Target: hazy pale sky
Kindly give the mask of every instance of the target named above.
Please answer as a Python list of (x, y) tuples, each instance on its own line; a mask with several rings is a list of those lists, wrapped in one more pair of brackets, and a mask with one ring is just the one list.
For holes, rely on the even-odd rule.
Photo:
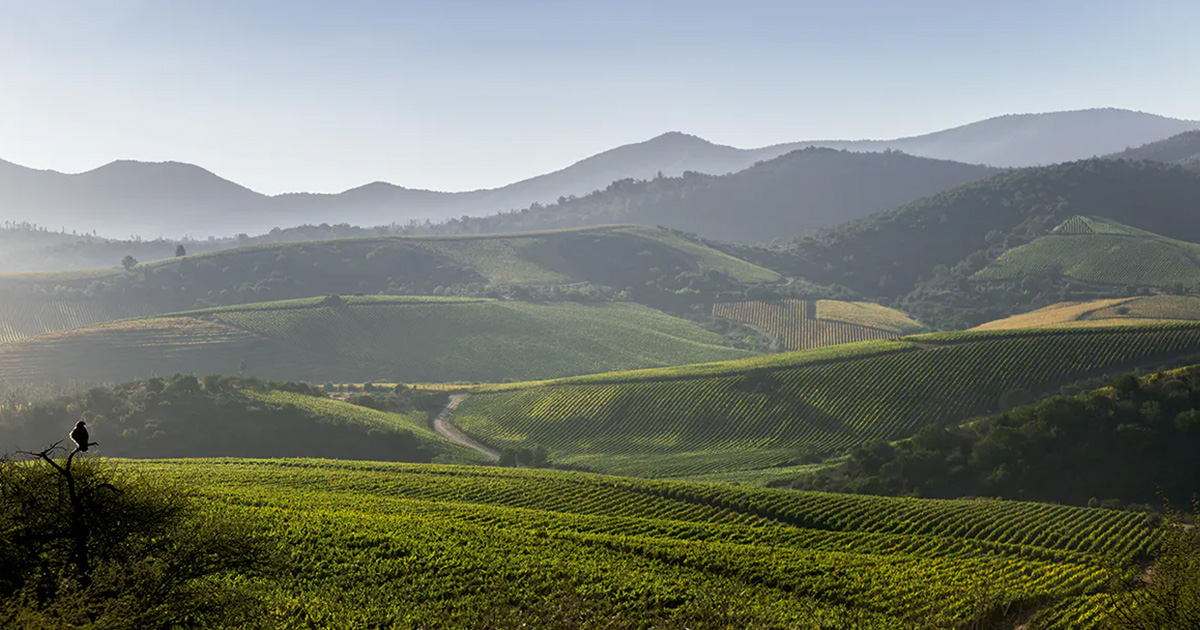
[(1200, 120), (1200, 49), (1195, 40), (1199, 0), (544, 0), (316, 1), (304, 0), (0, 0), (0, 158), (33, 167), (78, 172), (118, 159), (192, 162), (261, 192), (310, 191), (334, 192), (376, 180), (441, 191), (492, 187), (557, 169), (600, 151), (676, 129), (741, 148), (808, 139), (885, 138), (918, 134), (1004, 114), (1114, 106)]

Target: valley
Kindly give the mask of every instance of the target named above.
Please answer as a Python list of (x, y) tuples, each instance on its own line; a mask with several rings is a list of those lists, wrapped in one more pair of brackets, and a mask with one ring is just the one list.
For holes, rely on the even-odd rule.
[[(193, 166), (122, 163), (74, 176), (0, 164), (0, 184), (38, 180), (24, 198), (67, 212), (87, 202), (98, 216), (134, 199), (155, 199), (187, 217), (254, 215), (292, 221), (282, 228), (205, 240), (119, 240), (9, 223), (0, 236), (0, 394), (0, 626), (85, 627), (62, 592), (86, 600), (95, 619), (115, 619), (143, 604), (131, 594), (162, 581), (167, 559), (192, 548), (150, 528), (119, 545), (88, 543), (104, 562), (83, 567), (63, 536), (92, 535), (68, 515), (37, 520), (28, 515), (90, 506), (96, 529), (118, 504), (146, 518), (112, 521), (132, 533), (170, 516), (202, 544), (238, 541), (209, 557), (241, 558), (232, 548), (271, 548), (268, 562), (214, 569), (186, 587), (244, 604), (241, 628), (858, 628), (1108, 630), (1175, 571), (1193, 558), (1195, 515), (1179, 511), (1200, 486), (1200, 240), (1200, 171), (1193, 169), (1194, 123), (1107, 109), (1001, 118), (901, 140), (784, 144), (747, 151), (676, 133), (605, 152), (566, 169), (497, 189), (445, 194), (374, 184), (338, 195), (264, 196)], [(404, 216), (400, 196), (455, 218), (371, 225), (356, 217)], [(262, 210), (284, 201), (359, 222), (305, 226), (310, 214)], [(11, 489), (72, 479), (65, 493)], [(467, 199), (522, 200), (523, 206), (468, 205)], [(224, 627), (197, 608), (194, 627)], [(42, 579), (63, 589), (38, 601)], [(37, 563), (60, 563), (50, 578)]]

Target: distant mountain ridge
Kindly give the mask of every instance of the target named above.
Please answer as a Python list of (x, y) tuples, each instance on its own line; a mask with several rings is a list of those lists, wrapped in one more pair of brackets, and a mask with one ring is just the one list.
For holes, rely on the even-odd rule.
[(260, 194), (196, 166), (174, 162), (155, 163), (118, 161), (77, 175), (33, 169), (0, 160), (0, 220), (27, 221), (85, 231), (102, 230), (109, 236), (199, 236), (265, 232), (273, 228), (309, 223), (384, 224), (484, 214), (527, 207), (605, 188), (613, 181), (679, 175), (691, 171), (718, 175), (741, 171), (756, 163), (807, 147), (823, 147), (864, 152), (898, 150), (917, 156), (1004, 167), (1037, 165), (1108, 154), (1200, 128), (1200, 121), (1186, 121), (1126, 110), (1100, 109), (1068, 112), (1003, 116), (925, 135), (891, 140), (832, 141), (802, 141), (746, 150), (722, 145), (680, 132), (669, 132), (643, 142), (616, 147), (559, 170), (494, 189), (452, 193), (406, 188), (381, 181), (334, 194), (295, 193), (272, 196)]
[(1041, 166), (1107, 155), (1131, 146), (1139, 146), (1187, 131), (1200, 129), (1200, 121), (1181, 120), (1140, 112), (1110, 108), (1058, 112), (1004, 115), (928, 134), (891, 140), (840, 141), (792, 143), (781, 147), (822, 146), (858, 151), (896, 150), (919, 156), (1004, 167)]
[(1001, 172), (996, 168), (912, 156), (900, 152), (862, 153), (809, 146), (757, 164), (739, 172), (720, 176), (692, 173), (679, 177), (617, 180), (602, 190), (582, 197), (561, 200), (556, 204), (478, 218), (455, 219), (427, 229), (435, 233), (500, 233), (620, 223), (655, 225), (691, 232), (707, 238), (748, 243), (763, 242), (837, 225)]

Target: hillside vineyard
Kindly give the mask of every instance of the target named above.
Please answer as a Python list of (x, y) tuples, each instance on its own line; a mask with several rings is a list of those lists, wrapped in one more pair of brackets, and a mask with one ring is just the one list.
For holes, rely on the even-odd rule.
[(745, 362), (704, 366), (693, 372), (679, 368), (479, 389), (456, 410), (455, 422), (469, 434), (492, 446), (542, 444), (560, 461), (602, 471), (651, 476), (676, 476), (731, 470), (763, 468), (801, 462), (808, 456), (836, 454), (875, 440), (907, 437), (927, 426), (936, 426), (996, 410), (1005, 392), (1048, 392), (1085, 377), (1148, 362), (1163, 362), (1200, 353), (1200, 327), (1192, 324), (1035, 332), (933, 334), (888, 341), (846, 345), (837, 353), (796, 353), (765, 363)]

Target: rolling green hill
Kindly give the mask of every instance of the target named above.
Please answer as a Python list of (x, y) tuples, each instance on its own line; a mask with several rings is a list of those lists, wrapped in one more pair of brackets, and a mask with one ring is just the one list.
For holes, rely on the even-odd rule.
[(62, 439), (77, 420), (85, 420), (98, 447), (91, 449), (104, 457), (325, 457), (414, 462), (444, 461), (469, 463), (485, 461), (473, 450), (439, 436), (429, 428), (428, 413), (440, 410), (442, 402), (435, 398), (425, 403), (424, 409), (411, 402), (388, 413), (331, 399), (312, 387), (296, 383), (264, 383), (254, 378), (211, 376), (200, 379), (179, 375), (123, 383), (45, 399), (6, 400), (0, 407), (0, 430), (6, 450), (39, 449)]
[(217, 251), (137, 265), (127, 271), (115, 269), (46, 273), (0, 274), (0, 342), (120, 319), (208, 307), (338, 294), (444, 295), (536, 297), (555, 301), (589, 296), (587, 285), (609, 287), (645, 304), (680, 306), (710, 298), (718, 291), (736, 294), (743, 286), (780, 281), (780, 275), (660, 228), (615, 226), (525, 234), (451, 237), (383, 237), (261, 245)]
[(190, 373), (199, 375), (245, 371), (265, 378), (292, 380), (413, 382), (522, 380), (737, 358), (751, 353), (723, 345), (722, 337), (688, 321), (634, 303), (534, 303), (464, 298), (369, 296), (331, 299), (318, 298), (224, 307), (121, 322), (48, 334), (0, 346), (0, 381), (18, 382), (57, 381), (112, 382), (158, 374)]
[(544, 382), (481, 387), (459, 406), (452, 421), (469, 436), (497, 448), (544, 446), (554, 462), (605, 472), (650, 476), (684, 476), (791, 465), (838, 453), (874, 440), (904, 438), (927, 426), (955, 423), (999, 409), (1005, 396), (1046, 394), (1071, 381), (1139, 366), (1152, 366), (1200, 353), (1200, 324), (1168, 324), (1137, 327), (929, 334), (888, 341), (873, 341), (722, 363), (598, 375)]
[(1073, 217), (1057, 227), (1048, 234), (1006, 252), (972, 276), (973, 280), (985, 282), (1020, 280), (1029, 277), (1063, 278), (1092, 284), (1150, 287), (1160, 288), (1174, 286), (1200, 287), (1200, 245), (1176, 240), (1128, 227), (1110, 220), (1087, 217)]
[(562, 472), (300, 460), (191, 460), (138, 463), (138, 471), (195, 487), (214, 507), (243, 514), (290, 549), (290, 567), (278, 577), (258, 581), (267, 600), (267, 624), (305, 618), (309, 628), (367, 627), (399, 618), (417, 627), (692, 628), (829, 628), (961, 627), (984, 618), (1045, 629), (1088, 629), (1102, 623), (1109, 603), (1104, 557), (1133, 558), (1153, 547), (1156, 537), (1145, 514), (1021, 502), (908, 500), (650, 481)]
[(1156, 295), (1127, 298), (1113, 298), (1080, 302), (1066, 302), (1049, 306), (1030, 312), (991, 322), (978, 326), (973, 330), (995, 330), (1046, 327), (1116, 325), (1139, 325), (1157, 321), (1200, 321), (1200, 298), (1191, 296)]

